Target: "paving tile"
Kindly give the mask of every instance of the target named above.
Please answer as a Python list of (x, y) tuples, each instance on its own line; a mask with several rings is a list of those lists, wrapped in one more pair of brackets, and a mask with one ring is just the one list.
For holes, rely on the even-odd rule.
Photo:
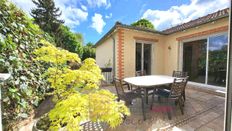
[(220, 114), (218, 113), (216, 113), (212, 111), (206, 114), (202, 114), (204, 115), (199, 116), (199, 118), (201, 121), (208, 122), (212, 121), (216, 118), (220, 116)]
[[(203, 92), (197, 91), (188, 87), (186, 90), (186, 99), (184, 109), (184, 115), (182, 115), (180, 111), (179, 106), (175, 106), (174, 104), (171, 106), (173, 109), (171, 113), (172, 114), (172, 118), (170, 121), (167, 116), (167, 112), (160, 112), (154, 111), (149, 109), (149, 105), (146, 105), (146, 114), (147, 120), (143, 121), (141, 106), (141, 100), (137, 99), (133, 101), (133, 105), (129, 106), (131, 112), (131, 116), (128, 116), (124, 122), (124, 123), (114, 129), (109, 129), (109, 131), (154, 131), (159, 129), (170, 130), (192, 131), (196, 130), (199, 131), (211, 131), (211, 130), (215, 131), (223, 129), (224, 107), (224, 98)], [(155, 99), (156, 102), (153, 107), (160, 108), (158, 107), (167, 106), (162, 102), (160, 103)], [(104, 87), (104, 89), (109, 89), (111, 92), (116, 93), (114, 87)], [(151, 102), (151, 97), (149, 97), (149, 102)]]
[(194, 131), (215, 131), (215, 130), (211, 128), (206, 126), (203, 126), (199, 128)]
[[(185, 125), (178, 128), (182, 131), (194, 131), (195, 129), (189, 125)], [(174, 129), (173, 128), (173, 130), (174, 130)]]

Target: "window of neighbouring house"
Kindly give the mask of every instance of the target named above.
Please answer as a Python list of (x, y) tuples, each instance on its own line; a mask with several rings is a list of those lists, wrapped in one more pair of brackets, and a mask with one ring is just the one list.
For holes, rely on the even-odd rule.
[(204, 39), (189, 42), (185, 42), (183, 45), (183, 70), (188, 72), (190, 77), (190, 81), (200, 83), (217, 86), (225, 87), (226, 82), (226, 78), (227, 56), (228, 34), (224, 32), (224, 34), (217, 35), (208, 37)]

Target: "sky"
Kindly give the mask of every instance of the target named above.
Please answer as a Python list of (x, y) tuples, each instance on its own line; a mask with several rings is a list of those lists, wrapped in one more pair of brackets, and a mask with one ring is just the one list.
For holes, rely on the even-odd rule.
[[(145, 18), (151, 21), (155, 27), (155, 29), (161, 31), (163, 30), (179, 24), (184, 23), (189, 21), (216, 11), (222, 9), (229, 7), (229, 0), (54, 0), (56, 7), (59, 7), (62, 12), (60, 19), (64, 20), (66, 25), (70, 28), (72, 32), (77, 32), (82, 34), (84, 38), (85, 43), (91, 42), (95, 43), (114, 26), (115, 22), (119, 21), (124, 24), (130, 24), (142, 18)], [(31, 0), (10, 0), (29, 15), (32, 8), (36, 8), (35, 7)]]

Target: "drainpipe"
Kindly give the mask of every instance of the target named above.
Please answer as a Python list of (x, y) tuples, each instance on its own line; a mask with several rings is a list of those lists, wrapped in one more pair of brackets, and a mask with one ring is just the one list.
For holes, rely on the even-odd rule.
[[(3, 130), (2, 125), (2, 103), (1, 90), (1, 86), (0, 88), (0, 131), (2, 131)], [(6, 80), (10, 77), (10, 74), (4, 73), (0, 73), (0, 83), (4, 82)]]
[(112, 36), (113, 44), (113, 71), (112, 69), (113, 73), (113, 80), (115, 77), (115, 73), (116, 71), (115, 66), (116, 68), (115, 63), (116, 63), (115, 58), (115, 53), (116, 51), (115, 46), (116, 48), (115, 42), (115, 38), (116, 37)]

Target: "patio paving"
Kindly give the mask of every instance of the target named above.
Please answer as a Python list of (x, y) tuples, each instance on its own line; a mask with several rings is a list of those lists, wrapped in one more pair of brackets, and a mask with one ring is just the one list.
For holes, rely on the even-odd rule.
[[(156, 110), (150, 110), (149, 107), (150, 103), (146, 106), (146, 114), (147, 120), (143, 121), (141, 106), (141, 99), (134, 99), (133, 104), (129, 106), (131, 112), (131, 116), (128, 116), (125, 121), (121, 125), (114, 129), (106, 129), (109, 131), (153, 131), (160, 130), (191, 131), (223, 131), (224, 113), (224, 97), (219, 96), (196, 90), (191, 88), (186, 88), (186, 99), (184, 109), (184, 115), (182, 115), (178, 106), (172, 110), (172, 118), (170, 121), (168, 118), (167, 113), (161, 112)], [(154, 109), (158, 109), (164, 106), (161, 101), (160, 103), (156, 100), (153, 106)], [(114, 86), (108, 86), (102, 88), (107, 89), (114, 93), (116, 93)], [(151, 103), (151, 98), (149, 98), (149, 102)]]

